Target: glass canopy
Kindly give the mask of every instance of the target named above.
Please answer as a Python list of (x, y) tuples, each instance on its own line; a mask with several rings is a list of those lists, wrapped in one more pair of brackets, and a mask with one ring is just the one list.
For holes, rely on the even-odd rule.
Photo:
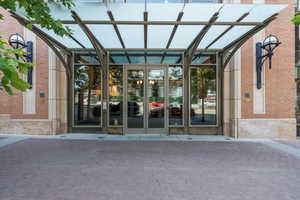
[[(273, 17), (286, 7), (286, 5), (276, 4), (194, 4), (172, 3), (150, 3), (146, 4), (140, 3), (115, 3), (107, 4), (95, 2), (77, 2), (73, 10), (79, 17), (82, 23), (81, 26), (69, 10), (55, 4), (50, 4), (51, 12), (52, 16), (71, 28), (74, 32), (72, 37), (64, 37), (56, 36), (53, 32), (41, 27), (38, 23), (34, 25), (44, 34), (64, 45), (68, 49), (89, 48), (94, 48), (90, 38), (82, 28), (82, 24), (87, 27), (90, 32), (103, 48), (109, 51), (116, 50), (140, 50), (163, 49), (176, 50), (180, 49), (185, 50), (190, 49), (194, 45), (197, 50), (214, 51), (223, 51), (231, 44), (237, 41), (256, 28), (263, 25), (268, 20)], [(22, 10), (18, 10), (16, 14), (30, 21)]]

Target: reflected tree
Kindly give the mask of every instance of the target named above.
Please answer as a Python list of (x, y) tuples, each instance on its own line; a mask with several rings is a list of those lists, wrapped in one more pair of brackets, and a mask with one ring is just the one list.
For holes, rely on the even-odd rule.
[(192, 85), (196, 87), (191, 88), (192, 92), (192, 94), (196, 94), (201, 100), (201, 109), (202, 116), (201, 121), (204, 122), (205, 120), (205, 99), (207, 98), (209, 89), (210, 90), (214, 90), (215, 88), (215, 70), (213, 67), (207, 66), (200, 66), (202, 67), (198, 67), (194, 70), (192, 70), (191, 74), (193, 78), (192, 79)]

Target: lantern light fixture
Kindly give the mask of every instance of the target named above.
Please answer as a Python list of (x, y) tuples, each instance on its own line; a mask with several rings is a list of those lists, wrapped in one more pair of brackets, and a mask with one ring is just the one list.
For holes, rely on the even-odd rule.
[[(271, 35), (271, 34), (265, 38), (263, 42), (260, 42), (256, 43), (256, 66), (257, 84), (257, 89), (261, 89), (262, 86), (261, 75), (263, 69), (264, 63), (268, 58), (269, 61), (269, 69), (273, 68), (272, 67), (272, 56), (274, 55), (274, 51), (276, 47), (278, 47), (281, 43), (278, 38), (274, 35)], [(263, 49), (266, 52), (264, 53), (263, 54)]]

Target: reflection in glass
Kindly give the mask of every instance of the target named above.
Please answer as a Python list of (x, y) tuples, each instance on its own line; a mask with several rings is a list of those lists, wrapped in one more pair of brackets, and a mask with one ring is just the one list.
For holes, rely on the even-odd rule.
[(134, 70), (129, 69), (128, 71), (127, 78), (127, 104), (128, 108), (127, 115), (127, 127), (130, 128), (144, 128), (144, 71), (142, 70), (138, 70), (134, 69)]
[(98, 57), (95, 52), (78, 52), (74, 54), (74, 63), (77, 64), (99, 64), (100, 62), (98, 58)]
[(164, 89), (165, 85), (164, 82), (165, 78), (164, 71), (163, 69), (152, 69), (148, 71), (148, 88), (147, 92), (148, 96), (148, 100), (149, 104), (148, 105), (149, 109), (148, 128), (164, 128), (165, 126), (164, 113), (165, 115), (165, 94)]
[(181, 66), (170, 66), (168, 70), (169, 80), (169, 125), (182, 125), (183, 123), (183, 71)]
[(74, 121), (75, 125), (101, 125), (101, 97), (102, 93), (101, 86), (101, 72), (99, 67), (93, 66), (87, 66), (81, 65), (83, 66), (75, 66), (74, 69)]
[(123, 73), (122, 66), (111, 66), (109, 70), (109, 125), (114, 126), (122, 125), (123, 107), (123, 96), (122, 92), (123, 86)]
[(191, 67), (190, 72), (191, 78), (190, 76), (191, 83), (190, 87), (191, 95), (190, 103), (191, 103), (190, 107), (191, 125), (212, 125), (216, 124), (216, 66), (199, 66), (197, 67)]
[(195, 55), (192, 61), (192, 64), (216, 64), (216, 54), (214, 53), (199, 53)]

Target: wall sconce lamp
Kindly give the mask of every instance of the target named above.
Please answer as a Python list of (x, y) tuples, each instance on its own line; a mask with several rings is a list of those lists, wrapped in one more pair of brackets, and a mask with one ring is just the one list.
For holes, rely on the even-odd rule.
[[(256, 65), (257, 83), (257, 89), (261, 89), (262, 85), (261, 73), (262, 73), (264, 61), (265, 62), (268, 58), (269, 62), (269, 69), (273, 68), (272, 67), (272, 57), (274, 54), (274, 49), (281, 44), (276, 36), (272, 35), (270, 35), (266, 37), (262, 43), (260, 42), (256, 43)], [(266, 52), (264, 55), (263, 52), (263, 48)]]
[[(26, 52), (25, 59), (27, 60), (23, 60), (29, 63), (33, 63), (33, 43), (34, 42), (30, 41), (25, 42), (24, 38), (20, 35), (17, 33), (10, 35), (9, 39), (8, 41), (10, 46), (14, 49), (22, 49), (26, 48)], [(27, 78), (27, 82), (31, 85), (32, 85), (32, 77), (33, 67), (29, 67), (28, 70)], [(16, 58), (19, 59), (19, 58), (16, 54)]]

